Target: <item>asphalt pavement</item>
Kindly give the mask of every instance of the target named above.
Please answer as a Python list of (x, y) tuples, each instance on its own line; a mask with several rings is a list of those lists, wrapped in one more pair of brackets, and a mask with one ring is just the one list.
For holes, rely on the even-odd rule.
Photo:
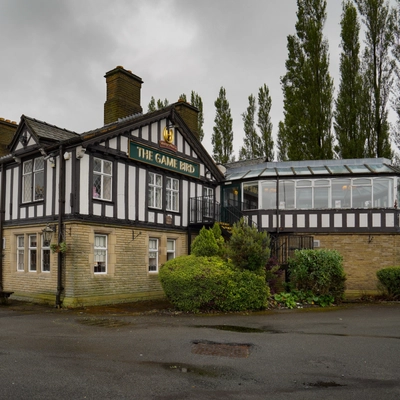
[(9, 306), (0, 306), (0, 399), (152, 399), (156, 400), (211, 399), (285, 399), (341, 399), (374, 399), (400, 400), (400, 303), (363, 304), (348, 304), (340, 307), (269, 311), (257, 313), (209, 314), (192, 315), (165, 310), (134, 311), (136, 307), (70, 310), (31, 305), (23, 307), (12, 302)]

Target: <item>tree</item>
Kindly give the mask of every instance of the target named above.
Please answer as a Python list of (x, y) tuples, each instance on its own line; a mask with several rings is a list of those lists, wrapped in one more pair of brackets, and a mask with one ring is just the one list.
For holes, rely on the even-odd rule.
[(365, 155), (366, 132), (363, 123), (363, 110), (365, 110), (363, 82), (360, 59), (359, 57), (360, 51), (359, 35), (360, 27), (357, 14), (357, 10), (350, 0), (342, 2), (341, 39), (342, 52), (340, 58), (340, 83), (338, 95), (335, 104), (336, 108), (334, 114), (335, 119), (334, 126), (336, 135), (337, 145), (334, 150), (340, 158), (348, 159), (351, 158), (363, 158)]
[(391, 157), (391, 150), (389, 138), (388, 103), (391, 89), (393, 82), (393, 76), (395, 65), (393, 58), (391, 58), (391, 50), (394, 43), (395, 33), (395, 15), (394, 11), (386, 0), (355, 0), (358, 10), (362, 17), (363, 24), (365, 25), (365, 49), (363, 58), (364, 64), (364, 76), (366, 87), (368, 91), (369, 101), (367, 108), (371, 110), (371, 124), (369, 128), (366, 132), (367, 136), (367, 157)]
[(255, 98), (252, 94), (248, 97), (249, 103), (246, 112), (242, 113), (242, 117), (244, 124), (244, 137), (243, 141), (244, 143), (239, 152), (239, 159), (241, 160), (258, 158), (262, 156), (262, 151), (261, 140), (257, 133), (255, 126), (256, 102)]
[(158, 101), (156, 102), (154, 97), (152, 96), (150, 101), (148, 105), (148, 111), (146, 112), (151, 112), (162, 109), (163, 108), (169, 105), (169, 102), (166, 98), (163, 102), (161, 99), (156, 100)]
[(287, 157), (292, 160), (315, 159), (333, 159), (332, 145), (333, 141), (331, 130), (333, 95), (333, 81), (329, 73), (328, 41), (323, 37), (323, 29), (326, 19), (326, 0), (297, 0), (298, 6), (296, 28), (296, 35), (289, 35), (287, 40), (288, 56), (286, 63), (287, 72), (281, 79), (284, 98), (284, 122), (279, 126), (278, 143), (287, 148)]
[(213, 151), (213, 156), (216, 163), (224, 164), (234, 160), (234, 156), (232, 156), (233, 148), (233, 135), (232, 126), (233, 122), (229, 103), (226, 97), (226, 90), (221, 86), (219, 93), (219, 95), (214, 104), (216, 108), (215, 125), (213, 129), (212, 139)]
[(274, 160), (274, 142), (272, 136), (272, 131), (273, 125), (271, 121), (270, 111), (271, 113), (272, 100), (270, 95), (268, 86), (265, 84), (259, 88), (258, 97), (258, 103), (259, 107), (258, 116), (258, 120), (257, 125), (260, 131), (261, 143), (263, 151), (262, 155), (266, 160), (270, 161)]
[(202, 141), (204, 137), (203, 125), (204, 125), (203, 104), (202, 99), (199, 95), (199, 94), (193, 91), (191, 91), (191, 104), (198, 109), (198, 132), (199, 140)]

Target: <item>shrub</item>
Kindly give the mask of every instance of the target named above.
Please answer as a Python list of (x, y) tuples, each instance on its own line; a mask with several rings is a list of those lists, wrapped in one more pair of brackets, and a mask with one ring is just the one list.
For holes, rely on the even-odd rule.
[(379, 270), (376, 274), (380, 284), (380, 288), (384, 290), (388, 296), (396, 299), (400, 297), (400, 267), (390, 267)]
[(288, 268), (290, 276), (290, 286), (304, 292), (310, 291), (315, 295), (320, 296), (329, 295), (333, 296), (334, 300), (338, 302), (343, 299), (346, 279), (342, 264), (342, 257), (337, 251), (331, 250), (325, 250), (296, 250), (293, 258), (289, 259), (288, 264)]
[(265, 267), (265, 272), (266, 282), (267, 282), (271, 292), (271, 294), (275, 294), (281, 291), (283, 285), (282, 280), (282, 276), (284, 271), (281, 269), (276, 257), (271, 257), (268, 261)]
[(167, 297), (176, 308), (185, 311), (196, 312), (200, 310), (238, 311), (252, 309), (261, 309), (266, 307), (269, 291), (263, 278), (248, 271), (239, 271), (218, 257), (197, 257), (192, 255), (178, 257), (165, 263), (160, 269), (159, 276), (162, 286)]
[(191, 253), (196, 256), (201, 257), (210, 257), (217, 256), (224, 257), (225, 253), (225, 244), (223, 236), (222, 238), (221, 230), (218, 223), (215, 223), (212, 229), (207, 229), (204, 227), (200, 230), (199, 234), (194, 240), (191, 247)]
[(249, 270), (264, 275), (265, 273), (264, 268), (268, 261), (270, 254), (269, 244), (270, 240), (266, 232), (259, 232), (256, 228), (249, 226), (245, 220), (242, 217), (241, 220), (234, 224), (232, 228), (232, 236), (227, 244), (228, 255), (235, 266), (243, 270)]

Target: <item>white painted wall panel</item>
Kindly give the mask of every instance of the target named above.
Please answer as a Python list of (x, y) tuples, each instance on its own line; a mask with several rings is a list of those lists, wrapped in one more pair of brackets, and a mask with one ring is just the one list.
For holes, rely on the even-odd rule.
[(186, 155), (190, 156), (191, 153), (191, 149), (189, 145), (186, 141), (184, 141), (185, 153)]
[(176, 134), (176, 138), (177, 148), (178, 152), (183, 152), (183, 138), (179, 131), (175, 130)]
[(71, 159), (65, 162), (65, 184), (66, 182), (65, 189), (65, 200), (66, 198), (65, 206), (65, 210), (66, 214), (70, 214), (71, 212), (71, 203), (70, 199), (72, 190), (72, 163)]
[(138, 137), (139, 135), (139, 130), (137, 129), (133, 130), (132, 129), (131, 133), (133, 136)]
[[(12, 194), (10, 190), (11, 186), (11, 170), (7, 170), (6, 172), (6, 176), (5, 178), (7, 183), (6, 187), (5, 202), (5, 219), (6, 221), (10, 220), (10, 208), (11, 198)], [(14, 192), (18, 192), (18, 187), (14, 187)]]
[(300, 214), (298, 215), (297, 216), (297, 227), (300, 228), (305, 228), (305, 216), (304, 214)]
[(196, 193), (195, 189), (196, 187), (195, 183), (191, 182), (190, 183), (190, 191), (189, 198), (191, 198), (196, 197)]
[(112, 218), (114, 215), (114, 206), (110, 205), (106, 205), (105, 208), (105, 216), (108, 217)]
[(90, 175), (89, 166), (89, 156), (85, 154), (83, 158), (80, 161), (80, 200), (79, 198), (80, 204), (80, 214), (89, 214), (89, 173)]
[(355, 214), (347, 214), (347, 227), (350, 228), (355, 227)]
[(372, 218), (372, 223), (373, 227), (381, 227), (382, 225), (381, 218), (381, 214), (379, 213), (373, 213)]
[(129, 166), (128, 177), (128, 219), (133, 220), (135, 220), (136, 216), (136, 211), (135, 194), (137, 189), (136, 188), (136, 168), (132, 166)]
[(121, 219), (125, 219), (126, 218), (125, 213), (125, 165), (118, 162), (117, 167), (117, 180), (118, 178), (117, 187), (117, 218)]
[(129, 151), (128, 146), (128, 138), (123, 136), (121, 136), (120, 139), (120, 148), (121, 152), (128, 154)]
[[(19, 172), (19, 168), (15, 168), (14, 170), (13, 179), (13, 193), (11, 193), (12, 211), (12, 219), (16, 219), (18, 216), (18, 212), (19, 200), (18, 195), (21, 189), (19, 186), (18, 180)], [(22, 168), (22, 164), (20, 164), (21, 169)]]
[(111, 149), (115, 149), (115, 151), (118, 147), (118, 138), (115, 137), (115, 138), (110, 139), (109, 142), (109, 146)]
[(37, 207), (36, 213), (37, 211), (37, 217), (43, 217), (44, 215), (44, 211), (43, 213), (44, 209), (43, 204), (39, 205)]
[(94, 204), (93, 205), (93, 215), (97, 216), (101, 216), (102, 210), (101, 204), (96, 203)]
[(310, 228), (314, 228), (318, 227), (317, 216), (316, 214), (310, 214), (309, 219), (309, 224)]
[(149, 130), (148, 126), (144, 126), (143, 128), (142, 126), (142, 139), (147, 140), (149, 140)]
[(27, 218), (26, 213), (26, 209), (24, 208), (22, 208), (20, 214), (20, 218), (23, 219)]
[(199, 167), (200, 172), (200, 176), (205, 176), (205, 169), (204, 164), (200, 164), (200, 169)]
[(164, 223), (164, 215), (160, 213), (158, 214), (157, 215), (157, 223), (162, 224)]
[[(334, 227), (337, 228), (342, 228), (343, 224), (343, 220), (342, 215), (341, 213), (337, 213), (335, 214), (334, 215)], [(328, 225), (329, 227), (329, 222)]]
[(321, 220), (322, 227), (327, 228), (330, 226), (330, 218), (329, 214), (323, 214)]
[(359, 222), (359, 227), (368, 227), (368, 214), (363, 213), (365, 214), (360, 214), (359, 219), (360, 219)]
[(293, 228), (293, 215), (285, 215), (285, 227), (288, 228)]
[(156, 143), (158, 143), (158, 125), (157, 123), (153, 123), (151, 126), (151, 142)]
[(155, 219), (155, 213), (153, 212), (149, 212), (148, 215), (148, 222), (153, 223), (154, 223)]
[(262, 215), (261, 220), (261, 227), (264, 228), (269, 228), (269, 216), (267, 215)]
[(174, 222), (175, 226), (180, 226), (181, 224), (181, 217), (178, 215), (176, 215), (174, 219)]
[(386, 227), (394, 227), (394, 222), (395, 218), (393, 213), (387, 213), (385, 217), (386, 217)]
[(51, 162), (45, 161), (47, 169), (46, 178), (46, 208), (45, 212), (47, 216), (52, 214), (52, 207), (53, 197), (57, 197), (55, 202), (58, 203), (58, 186), (53, 187), (53, 173), (56, 173), (57, 178), (59, 176), (60, 160), (58, 156), (55, 161), (55, 166), (53, 169), (51, 166)]
[(35, 208), (34, 206), (30, 206), (29, 208), (28, 206), (28, 218), (34, 218), (35, 216)]
[[(275, 228), (277, 227), (277, 216), (275, 215), (273, 215), (272, 223), (272, 227)], [(279, 217), (280, 219), (280, 216)]]
[(145, 221), (145, 201), (147, 193), (146, 182), (146, 170), (140, 168), (139, 173), (139, 181), (137, 187), (138, 192), (139, 190), (138, 205), (137, 203), (138, 211), (138, 219), (141, 221)]
[[(188, 202), (184, 202), (183, 200), (182, 210), (182, 214), (181, 212), (182, 218), (182, 226), (187, 226), (188, 224), (188, 209), (189, 205)], [(189, 186), (187, 181), (183, 181), (182, 184), (182, 193), (186, 194), (187, 198), (189, 198)]]

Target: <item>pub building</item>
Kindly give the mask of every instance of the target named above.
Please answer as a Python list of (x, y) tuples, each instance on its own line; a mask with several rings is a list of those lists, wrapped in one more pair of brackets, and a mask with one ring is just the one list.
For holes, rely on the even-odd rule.
[(201, 228), (219, 221), (228, 240), (230, 226), (242, 217), (258, 229), (270, 233), (272, 253), (283, 267), (296, 249), (307, 248), (337, 249), (343, 256), (347, 281), (346, 296), (376, 292), (376, 270), (399, 264), (399, 216), (397, 205), (400, 170), (385, 159), (267, 162), (263, 159), (244, 161), (217, 166), (198, 138), (198, 109), (182, 100), (154, 112), (142, 113), (141, 100), (142, 78), (119, 66), (105, 74), (107, 91), (104, 107), (104, 126), (88, 132), (77, 133), (22, 115), (19, 124), (0, 118), (0, 235), (3, 251), (0, 261), (0, 293), (12, 293), (14, 299), (54, 304), (58, 307), (72, 307), (123, 302), (165, 297), (157, 275), (160, 266), (168, 260), (190, 253), (191, 242)]

